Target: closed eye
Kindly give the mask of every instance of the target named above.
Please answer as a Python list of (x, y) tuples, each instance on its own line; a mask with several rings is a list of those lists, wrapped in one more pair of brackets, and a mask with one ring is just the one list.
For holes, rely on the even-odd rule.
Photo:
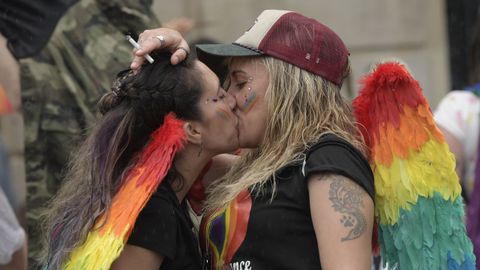
[(246, 80), (245, 82), (241, 82), (236, 84), (236, 87), (240, 89), (243, 88), (243, 85), (244, 87), (247, 82)]

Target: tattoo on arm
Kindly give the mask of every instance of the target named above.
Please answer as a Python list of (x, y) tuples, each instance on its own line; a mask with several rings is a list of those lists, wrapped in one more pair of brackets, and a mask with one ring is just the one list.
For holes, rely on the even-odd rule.
[(332, 181), (330, 185), (329, 194), (329, 198), (335, 211), (342, 214), (340, 222), (345, 228), (350, 229), (349, 233), (344, 237), (340, 238), (342, 242), (359, 238), (366, 230), (366, 219), (362, 211), (363, 207), (363, 197), (365, 193), (361, 188), (349, 180), (342, 177), (341, 175), (337, 177), (331, 177)]

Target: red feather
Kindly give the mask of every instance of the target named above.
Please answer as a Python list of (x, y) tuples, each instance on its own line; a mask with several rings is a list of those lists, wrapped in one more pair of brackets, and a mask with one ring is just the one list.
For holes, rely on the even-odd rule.
[[(389, 123), (398, 128), (400, 125), (400, 116), (403, 112), (403, 106), (408, 106), (414, 108), (421, 104), (427, 105), (421, 89), (418, 83), (410, 74), (407, 70), (404, 65), (396, 62), (389, 62), (378, 65), (375, 70), (361, 79), (363, 86), (358, 97), (353, 102), (353, 106), (357, 120), (362, 125), (361, 129), (367, 144), (370, 148), (376, 142), (380, 135), (379, 130), (382, 124)], [(412, 90), (416, 94), (411, 94)]]
[(152, 133), (151, 140), (143, 151), (141, 156), (135, 168), (144, 170), (138, 180), (137, 185), (140, 185), (148, 179), (163, 179), (171, 165), (175, 153), (183, 148), (186, 139), (183, 130), (183, 121), (177, 119), (172, 112), (165, 117), (163, 125)]

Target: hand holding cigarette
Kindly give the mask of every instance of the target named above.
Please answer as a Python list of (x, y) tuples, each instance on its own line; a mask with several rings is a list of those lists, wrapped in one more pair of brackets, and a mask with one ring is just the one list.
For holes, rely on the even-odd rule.
[[(142, 49), (141, 48), (139, 44), (129, 35), (126, 35), (126, 39), (138, 50)], [(144, 55), (144, 57), (151, 65), (154, 61), (154, 60), (148, 53)]]

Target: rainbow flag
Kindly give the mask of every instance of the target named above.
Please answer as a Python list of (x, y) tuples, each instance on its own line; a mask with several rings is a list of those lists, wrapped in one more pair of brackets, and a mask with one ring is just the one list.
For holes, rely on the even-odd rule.
[(385, 264), (391, 269), (407, 270), (424, 269), (469, 269), (475, 270), (475, 258), (472, 251), (472, 244), (466, 233), (464, 222), (464, 207), (461, 196), (461, 188), (455, 170), (455, 159), (441, 133), (436, 126), (430, 109), (419, 84), (402, 64), (393, 61), (377, 65), (376, 69), (362, 79), (362, 88), (359, 95), (353, 102), (355, 115), (370, 151), (370, 163), (374, 172), (375, 188), (375, 213), (381, 254)]
[(13, 108), (7, 97), (5, 89), (0, 85), (0, 115), (9, 113), (13, 112)]

